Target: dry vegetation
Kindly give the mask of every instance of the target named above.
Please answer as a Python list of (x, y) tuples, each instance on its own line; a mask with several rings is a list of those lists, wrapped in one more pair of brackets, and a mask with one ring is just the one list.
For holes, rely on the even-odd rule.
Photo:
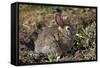
[[(20, 36), (19, 41), (20, 45), (19, 46), (19, 59), (21, 64), (39, 63), (52, 62), (68, 61), (72, 61), (89, 60), (95, 60), (96, 58), (96, 9), (94, 8), (82, 8), (64, 7), (60, 7), (54, 6), (56, 7), (51, 6), (47, 6), (39, 5), (41, 6), (33, 5), (20, 5), (19, 8), (19, 23), (20, 27), (19, 32), (20, 30), (19, 35)], [(59, 56), (50, 54), (46, 56), (43, 54), (42, 53), (38, 54), (34, 51), (35, 46), (34, 41), (38, 40), (37, 39), (37, 34), (31, 34), (37, 29), (38, 31), (37, 25), (40, 24), (43, 26), (45, 25), (47, 27), (52, 27), (50, 28), (56, 27), (53, 25), (54, 19), (54, 10), (57, 8), (61, 9), (63, 13), (62, 14), (65, 23), (70, 23), (73, 28), (75, 28), (75, 30), (73, 46), (66, 56)]]

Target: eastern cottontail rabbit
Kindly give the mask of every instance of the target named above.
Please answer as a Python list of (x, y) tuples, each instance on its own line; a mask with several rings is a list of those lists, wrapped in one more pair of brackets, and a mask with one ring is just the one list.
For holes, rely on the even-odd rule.
[(62, 30), (62, 32), (57, 31), (57, 28), (51, 28), (47, 27), (43, 29), (43, 30), (39, 35), (38, 33), (38, 37), (36, 41), (35, 42), (35, 52), (40, 53), (42, 53), (46, 55), (50, 54), (55, 55), (66, 55), (67, 52), (70, 48), (71, 50), (71, 48), (73, 44), (73, 40), (72, 31), (70, 26), (65, 26)]

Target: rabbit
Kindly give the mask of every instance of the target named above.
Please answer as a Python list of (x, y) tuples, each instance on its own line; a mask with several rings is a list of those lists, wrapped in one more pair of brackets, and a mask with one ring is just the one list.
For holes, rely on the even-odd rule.
[(50, 54), (58, 56), (67, 55), (67, 51), (71, 49), (73, 45), (73, 37), (72, 30), (70, 26), (65, 26), (62, 30), (62, 32), (60, 32), (56, 29), (58, 28), (50, 28), (48, 27), (44, 28), (42, 32), (38, 34), (38, 38), (37, 39), (34, 43), (35, 43), (35, 52), (40, 53), (42, 53), (46, 55), (50, 55)]
[(41, 33), (38, 34), (38, 38), (37, 39), (34, 43), (35, 43), (35, 52), (40, 53), (42, 53), (46, 55), (53, 54), (51, 55), (62, 56), (67, 55), (67, 51), (71, 50), (71, 49), (73, 45), (74, 36), (75, 32), (73, 26), (69, 23), (63, 20), (62, 16), (61, 18), (62, 11), (60, 9), (56, 9), (56, 11), (54, 15), (55, 16), (54, 19), (55, 17), (55, 22), (58, 27), (53, 28), (47, 27), (44, 28)]

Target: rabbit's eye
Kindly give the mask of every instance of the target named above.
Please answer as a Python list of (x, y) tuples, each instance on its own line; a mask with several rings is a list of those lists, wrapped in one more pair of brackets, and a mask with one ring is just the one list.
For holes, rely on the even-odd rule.
[(68, 30), (70, 30), (69, 26), (67, 29)]
[(70, 27), (66, 26), (65, 28), (66, 30), (70, 30)]

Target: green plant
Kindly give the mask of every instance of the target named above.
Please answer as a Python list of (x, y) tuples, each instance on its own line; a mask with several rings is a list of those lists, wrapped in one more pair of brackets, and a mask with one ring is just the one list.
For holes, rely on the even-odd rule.
[[(84, 60), (88, 60), (91, 59), (92, 60), (96, 58), (96, 23), (94, 22), (90, 25), (89, 25), (85, 28), (81, 28), (77, 34), (76, 35), (76, 41), (75, 39), (76, 43), (75, 46), (76, 44), (76, 49), (81, 50), (81, 54), (82, 54)], [(85, 49), (82, 49), (83, 48)]]
[(58, 56), (50, 54), (49, 56), (48, 54), (48, 58), (49, 62), (54, 62), (59, 61), (60, 57), (61, 56)]

